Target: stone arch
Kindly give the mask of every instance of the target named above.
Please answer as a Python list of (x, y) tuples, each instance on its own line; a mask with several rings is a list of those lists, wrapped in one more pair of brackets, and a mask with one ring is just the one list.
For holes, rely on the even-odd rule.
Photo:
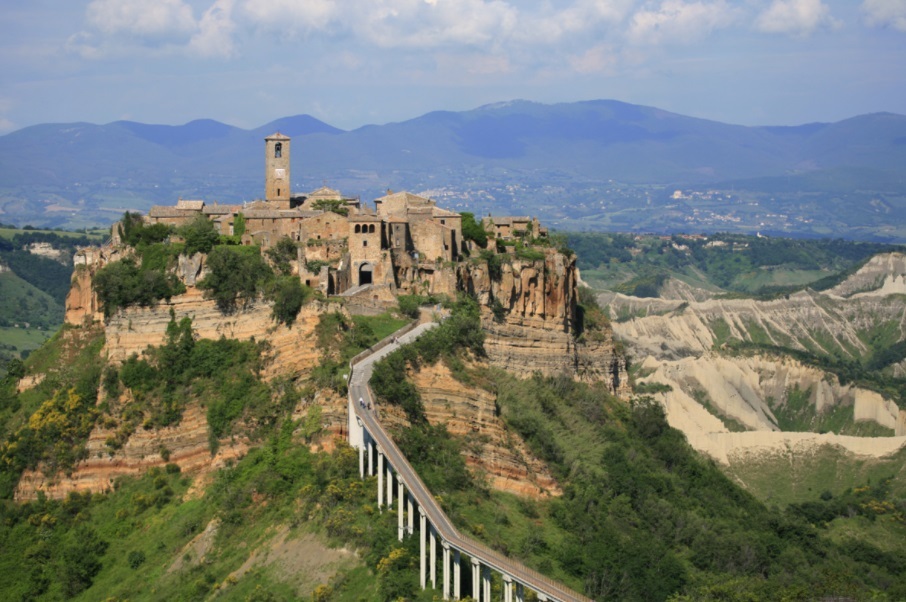
[(372, 264), (365, 262), (359, 267), (358, 284), (360, 285), (373, 284), (373, 273), (374, 269)]
[(354, 232), (358, 234), (359, 233), (361, 233), (361, 226), (358, 224), (356, 224), (354, 228)]

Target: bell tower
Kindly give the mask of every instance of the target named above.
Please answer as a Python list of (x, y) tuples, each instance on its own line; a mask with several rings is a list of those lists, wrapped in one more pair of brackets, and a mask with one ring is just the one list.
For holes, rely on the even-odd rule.
[(265, 138), (265, 200), (280, 209), (289, 209), (291, 196), (290, 163), (290, 138), (278, 132)]

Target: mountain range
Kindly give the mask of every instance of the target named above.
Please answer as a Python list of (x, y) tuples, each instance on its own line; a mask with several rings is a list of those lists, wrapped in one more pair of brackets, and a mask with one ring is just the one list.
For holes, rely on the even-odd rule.
[(263, 195), (262, 138), (276, 130), (293, 138), (293, 189), (303, 193), (325, 184), (368, 201), (390, 188), (426, 193), (450, 208), (481, 213), (536, 214), (560, 229), (676, 231), (755, 230), (792, 234), (892, 240), (906, 240), (906, 116), (888, 113), (868, 114), (833, 123), (814, 123), (790, 127), (753, 127), (725, 124), (610, 99), (548, 105), (525, 101), (499, 103), (461, 112), (437, 111), (406, 121), (343, 131), (307, 115), (285, 117), (248, 131), (205, 118), (176, 127), (119, 121), (103, 125), (83, 123), (35, 125), (0, 137), (0, 221), (47, 226), (80, 227), (115, 220), (125, 209), (146, 210), (154, 203), (172, 204), (178, 197), (235, 202), (252, 200)]

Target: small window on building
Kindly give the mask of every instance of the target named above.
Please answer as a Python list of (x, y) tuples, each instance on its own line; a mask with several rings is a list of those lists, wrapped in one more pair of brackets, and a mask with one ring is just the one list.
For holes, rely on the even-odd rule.
[(370, 226), (369, 224), (369, 233), (374, 233), (375, 231), (375, 227), (372, 223)]
[(280, 196), (281, 192), (281, 189), (279, 188), (277, 188), (276, 195), (279, 196)]
[(357, 224), (356, 226), (355, 224), (354, 232), (356, 233), (360, 233), (361, 231), (361, 226)]
[(282, 143), (276, 143), (275, 146), (275, 158), (281, 158), (282, 156)]
[(363, 240), (363, 247), (367, 247), (368, 242), (367, 240)]
[(441, 219), (440, 221), (441, 225), (445, 225), (445, 219)]

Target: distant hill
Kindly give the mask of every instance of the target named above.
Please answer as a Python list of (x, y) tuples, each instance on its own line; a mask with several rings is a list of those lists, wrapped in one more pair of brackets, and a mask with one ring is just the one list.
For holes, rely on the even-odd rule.
[[(343, 131), (306, 115), (286, 117), (248, 131), (204, 118), (177, 127), (121, 121), (99, 126), (85, 123), (37, 125), (0, 137), (0, 217), (20, 224), (78, 227), (115, 220), (126, 209), (147, 210), (153, 203), (173, 203), (178, 197), (239, 202), (262, 196), (262, 137), (279, 130), (293, 138), (293, 188), (302, 193), (325, 183), (368, 201), (390, 188), (427, 192), (451, 208), (478, 212), (537, 214), (561, 229), (638, 230), (756, 230), (891, 240), (906, 236), (906, 230), (890, 231), (892, 214), (899, 226), (906, 203), (906, 116), (884, 113), (859, 116), (835, 123), (815, 123), (792, 127), (746, 127), (684, 116), (654, 108), (608, 100), (547, 105), (525, 101), (499, 103), (461, 112), (437, 111), (410, 120)], [(731, 204), (724, 198), (715, 206), (672, 202), (674, 190), (702, 193), (715, 188), (739, 195)], [(842, 204), (849, 207), (839, 222), (828, 221), (826, 202), (843, 195), (855, 195)], [(801, 204), (801, 194), (825, 195)]]

